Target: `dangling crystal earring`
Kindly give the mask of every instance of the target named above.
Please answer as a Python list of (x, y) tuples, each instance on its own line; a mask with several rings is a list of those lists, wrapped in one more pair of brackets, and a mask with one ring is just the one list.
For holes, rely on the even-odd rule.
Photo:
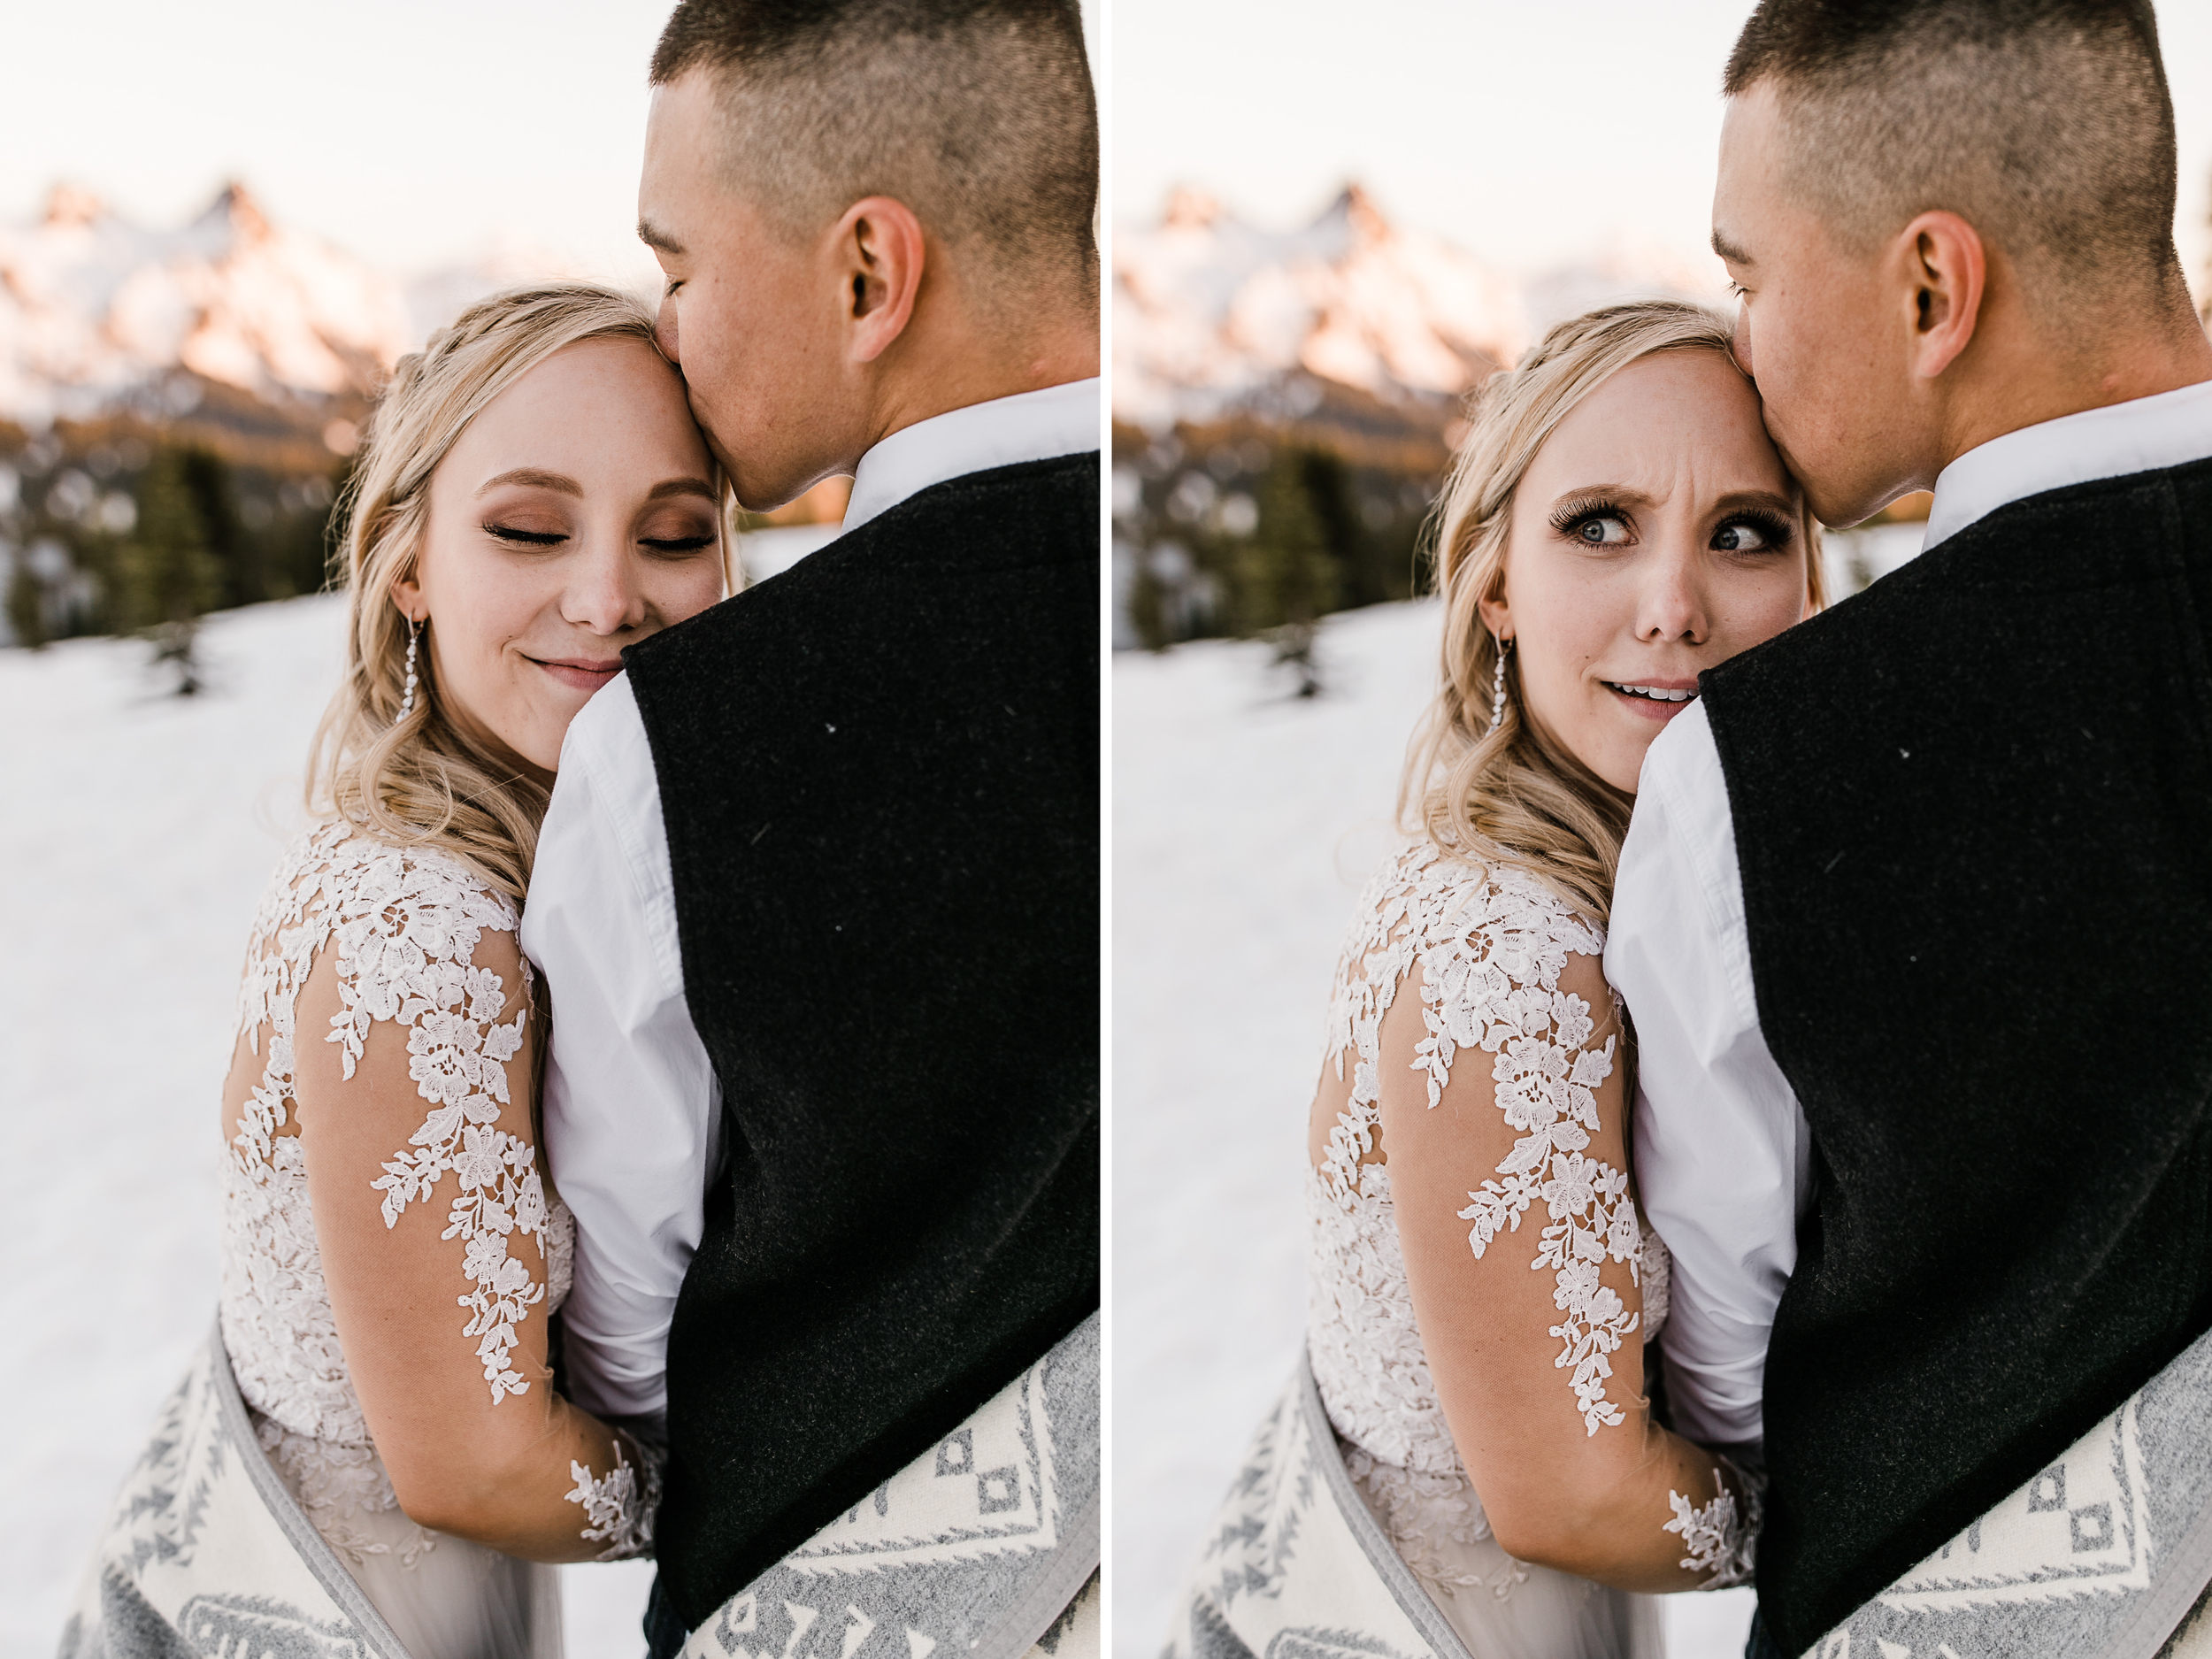
[(1492, 718), (1486, 735), (1495, 733), (1502, 724), (1505, 700), (1506, 660), (1514, 641), (1509, 635), (1499, 640), (1494, 675)]
[(413, 708), (418, 680), (417, 672), (418, 638), (420, 622), (411, 616), (409, 642), (406, 654), (403, 698), (398, 717), (399, 722), (404, 722), (410, 716)]

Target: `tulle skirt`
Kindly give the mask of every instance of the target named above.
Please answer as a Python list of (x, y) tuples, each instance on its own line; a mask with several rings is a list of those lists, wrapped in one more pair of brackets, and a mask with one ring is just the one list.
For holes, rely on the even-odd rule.
[[(333, 1505), (327, 1494), (303, 1490), (319, 1460), (301, 1455), (305, 1437), (273, 1435), (265, 1428), (265, 1446), (280, 1479), (413, 1659), (565, 1659), (558, 1567), (525, 1561), (471, 1540), (424, 1529), (393, 1505), (380, 1467), (358, 1471), (381, 1489), (378, 1501)], [(355, 1450), (323, 1445), (325, 1457)]]
[(1471, 1488), (1461, 1479), (1421, 1476), (1375, 1463), (1348, 1446), (1347, 1464), (1355, 1489), (1475, 1659), (1663, 1659), (1665, 1645), (1657, 1598), (1625, 1592), (1513, 1559), (1490, 1537)]
[(406, 1565), (402, 1547), (419, 1531), (397, 1509), (355, 1517), (355, 1525), (387, 1545), (391, 1552), (344, 1560), (351, 1573), (415, 1659), (564, 1659), (559, 1573), (557, 1566), (518, 1559), (468, 1540), (430, 1533), (430, 1545)]

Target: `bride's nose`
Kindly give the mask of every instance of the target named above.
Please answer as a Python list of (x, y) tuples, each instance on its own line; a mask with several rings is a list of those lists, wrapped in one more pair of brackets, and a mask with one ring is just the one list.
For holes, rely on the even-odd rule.
[(636, 561), (625, 541), (611, 537), (595, 541), (572, 562), (560, 609), (564, 620), (600, 635), (610, 635), (641, 626), (648, 608)]
[(1687, 548), (1669, 546), (1659, 549), (1656, 557), (1647, 561), (1638, 598), (1636, 630), (1638, 639), (1655, 643), (1677, 641), (1701, 643), (1709, 634), (1708, 610), (1701, 576), (1702, 561)]

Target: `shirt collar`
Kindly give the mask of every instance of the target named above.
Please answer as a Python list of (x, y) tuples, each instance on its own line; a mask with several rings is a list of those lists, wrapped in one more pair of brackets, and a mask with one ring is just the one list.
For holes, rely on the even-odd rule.
[(2168, 392), (2074, 413), (2004, 434), (1958, 456), (1938, 475), (1923, 549), (1930, 549), (2008, 503), (2073, 484), (2166, 468), (2212, 456), (2212, 380)]
[(1018, 463), (1097, 450), (1101, 442), (1101, 380), (1094, 377), (973, 404), (924, 419), (889, 434), (867, 450), (860, 459), (841, 530), (849, 532), (926, 488), (966, 474)]

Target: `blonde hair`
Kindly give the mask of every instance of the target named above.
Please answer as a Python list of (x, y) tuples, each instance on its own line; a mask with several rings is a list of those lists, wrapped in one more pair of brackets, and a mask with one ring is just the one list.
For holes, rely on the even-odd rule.
[[(1450, 472), (1436, 516), (1434, 586), (1444, 608), (1440, 687), (1410, 748), (1400, 794), (1400, 817), (1449, 852), (1519, 865), (1546, 882), (1587, 918), (1603, 926), (1633, 797), (1604, 781), (1524, 713), (1518, 665), (1507, 652), (1507, 695), (1499, 727), (1489, 730), (1499, 646), (1479, 617), (1479, 602), (1496, 595), (1502, 581), (1516, 490), (1533, 459), (1566, 415), (1615, 373), (1641, 357), (1666, 350), (1710, 350), (1733, 365), (1729, 324), (1719, 314), (1687, 303), (1654, 300), (1607, 306), (1553, 326), (1513, 370), (1494, 375), (1474, 399), (1470, 432)], [(1825, 603), (1817, 527), (1808, 508), (1801, 511), (1809, 603), (1816, 609)]]
[(401, 719), (410, 629), (391, 597), (392, 583), (413, 572), (424, 541), (432, 474), (472, 420), (524, 374), (566, 346), (590, 339), (630, 337), (654, 345), (654, 316), (639, 299), (616, 290), (578, 282), (546, 282), (508, 290), (480, 301), (397, 365), (379, 402), (342, 503), (345, 524), (333, 578), (350, 591), (343, 678), (320, 723), (311, 754), (308, 804), (394, 846), (434, 845), (518, 901), (526, 892), (548, 795), (544, 787), (472, 740), (446, 713), (427, 649), (419, 651), (414, 708)]

